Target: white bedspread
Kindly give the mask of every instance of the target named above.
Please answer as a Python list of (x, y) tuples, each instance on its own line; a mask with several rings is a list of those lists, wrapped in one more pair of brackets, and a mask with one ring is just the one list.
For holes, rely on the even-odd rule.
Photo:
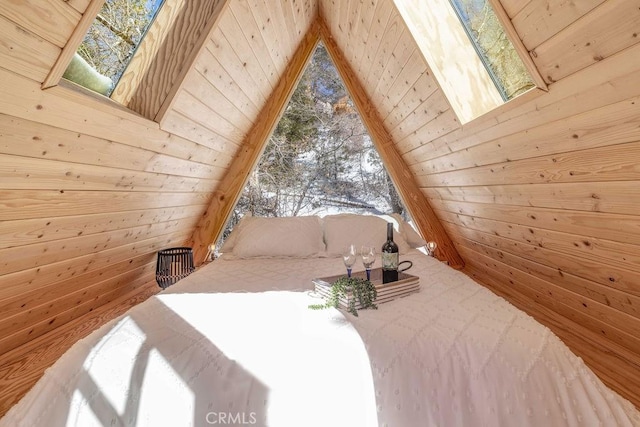
[(608, 389), (557, 337), (530, 317), (460, 273), (416, 252), (403, 258), (415, 261), (410, 273), (421, 277), (421, 293), (380, 305), (378, 310), (363, 310), (358, 317), (332, 309), (320, 311), (308, 310), (307, 305), (318, 301), (311, 291), (311, 278), (340, 273), (340, 259), (215, 261), (77, 343), (54, 365), (20, 403), (0, 421), (0, 426), (109, 425), (179, 426), (196, 425), (343, 426), (589, 426), (640, 425), (640, 415), (631, 404)]

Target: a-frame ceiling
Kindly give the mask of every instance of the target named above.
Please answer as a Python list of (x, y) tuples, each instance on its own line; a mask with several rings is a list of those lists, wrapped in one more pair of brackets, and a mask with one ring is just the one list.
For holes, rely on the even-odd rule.
[[(163, 62), (150, 64), (130, 107), (141, 115), (56, 84), (57, 64), (83, 34), (78, 29), (98, 11), (100, 0), (47, 0), (40, 2), (0, 2), (0, 236), (0, 349), (0, 365), (8, 366), (3, 386), (16, 396), (28, 382), (9, 381), (28, 366), (27, 357), (49, 357), (47, 336), (65, 342), (79, 336), (69, 328), (87, 329), (87, 316), (107, 317), (105, 307), (125, 306), (153, 293), (153, 268), (157, 249), (193, 242), (198, 246), (209, 243), (222, 223), (281, 111), (319, 33), (324, 38), (375, 140), (426, 238), (441, 224), (466, 264), (463, 270), (548, 324), (593, 367), (605, 381), (636, 402), (640, 401), (640, 176), (640, 40), (638, 3), (624, 0), (565, 2), (538, 0), (492, 0), (548, 86), (548, 91), (528, 94), (461, 126), (392, 0), (260, 0), (192, 1), (174, 14), (179, 23), (148, 49), (160, 52)], [(177, 9), (186, 2), (166, 0)]]

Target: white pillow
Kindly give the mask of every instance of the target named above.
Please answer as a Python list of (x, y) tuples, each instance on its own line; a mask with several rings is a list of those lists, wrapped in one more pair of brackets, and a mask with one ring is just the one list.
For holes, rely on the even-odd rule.
[[(324, 235), (326, 246), (326, 251), (329, 256), (340, 256), (345, 248), (350, 244), (354, 244), (359, 251), (362, 245), (371, 245), (379, 252), (386, 239), (387, 221), (379, 217), (371, 215), (341, 214), (326, 216), (323, 218), (324, 228)], [(394, 223), (394, 242), (398, 245), (400, 254), (404, 254), (411, 249)]]
[(251, 212), (247, 212), (239, 221), (233, 228), (231, 232), (219, 250), (220, 253), (231, 253), (235, 245), (238, 236), (244, 224), (250, 222), (253, 217)]
[(243, 224), (237, 236), (233, 250), (233, 255), (239, 258), (266, 257), (295, 257), (299, 258), (319, 256), (324, 253), (324, 247), (322, 224), (321, 219), (316, 216), (302, 216), (298, 217), (281, 217), (275, 218), (255, 217)]

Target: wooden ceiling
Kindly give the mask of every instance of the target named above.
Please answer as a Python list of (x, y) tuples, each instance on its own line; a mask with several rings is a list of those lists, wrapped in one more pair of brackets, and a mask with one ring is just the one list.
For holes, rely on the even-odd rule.
[(153, 280), (156, 250), (170, 246), (207, 244), (223, 222), (276, 121), (318, 36), (324, 37), (355, 98), (391, 169), (411, 174), (404, 195), (427, 238), (434, 227), (443, 227), (465, 264), (464, 271), (549, 325), (611, 386), (640, 404), (640, 119), (640, 9), (634, 0), (559, 2), (540, 0), (501, 0), (494, 3), (513, 28), (548, 87), (515, 100), (461, 126), (392, 0), (246, 0), (167, 2), (174, 8), (168, 34), (148, 49), (158, 53), (127, 89), (128, 109), (57, 83), (59, 70), (87, 20), (92, 20), (102, 2), (86, 0), (32, 0), (0, 3), (0, 367), (0, 389), (5, 390), (2, 411), (26, 389), (58, 352), (101, 322), (158, 290)]

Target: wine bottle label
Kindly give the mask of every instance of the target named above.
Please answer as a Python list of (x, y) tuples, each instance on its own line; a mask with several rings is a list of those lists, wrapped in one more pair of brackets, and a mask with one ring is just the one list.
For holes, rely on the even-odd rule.
[(398, 259), (399, 261), (398, 253), (389, 253), (383, 252), (381, 255), (382, 264), (382, 268), (386, 270), (397, 270), (398, 268)]

